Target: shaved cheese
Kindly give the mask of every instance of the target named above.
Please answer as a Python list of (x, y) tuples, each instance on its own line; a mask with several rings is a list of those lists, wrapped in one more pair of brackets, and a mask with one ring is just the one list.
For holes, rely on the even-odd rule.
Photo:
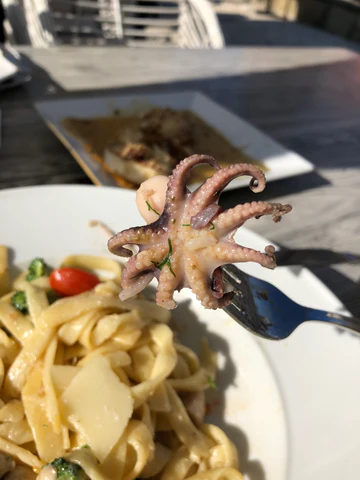
[(76, 375), (80, 372), (81, 368), (75, 366), (57, 365), (53, 365), (50, 370), (52, 380), (56, 391), (59, 397), (67, 388)]
[(61, 398), (62, 413), (72, 427), (82, 435), (100, 462), (104, 461), (124, 431), (133, 412), (133, 401), (129, 387), (122, 383), (112, 369), (108, 360), (102, 357), (95, 357), (81, 369), (64, 392)]

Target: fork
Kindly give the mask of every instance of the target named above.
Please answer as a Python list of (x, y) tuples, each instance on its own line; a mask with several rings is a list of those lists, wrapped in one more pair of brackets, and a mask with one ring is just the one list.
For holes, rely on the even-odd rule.
[(246, 274), (233, 265), (223, 266), (224, 280), (235, 292), (232, 303), (224, 309), (235, 321), (253, 333), (263, 338), (273, 340), (280, 340), (286, 338), (301, 324), (308, 321), (322, 321), (353, 330), (360, 333), (360, 319), (355, 318), (302, 306), (293, 301), (289, 298), (276, 287), (267, 282)]

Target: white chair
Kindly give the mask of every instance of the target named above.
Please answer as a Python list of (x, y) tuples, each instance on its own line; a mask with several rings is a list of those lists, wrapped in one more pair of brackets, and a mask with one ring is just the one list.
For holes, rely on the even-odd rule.
[(176, 35), (179, 28), (179, 24), (180, 8), (179, 4), (183, 0), (165, 0), (161, 1), (145, 0), (122, 0), (120, 1), (124, 40), (126, 45), (131, 47), (172, 46), (176, 45)]
[(179, 46), (185, 48), (223, 48), (225, 44), (222, 32), (216, 15), (211, 4), (208, 0), (165, 0), (161, 1), (145, 0), (121, 0), (121, 10), (124, 38), (126, 45), (146, 47), (157, 46)]
[(224, 48), (224, 40), (216, 14), (208, 0), (47, 0), (3, 0), (5, 9), (13, 30), (13, 35), (17, 43), (30, 44), (37, 47), (44, 47), (62, 44), (83, 45), (124, 44), (131, 47), (178, 46), (184, 48)]
[(224, 38), (222, 32), (217, 16), (208, 0), (187, 0), (181, 5), (182, 11), (180, 18), (180, 25), (178, 35), (178, 42), (181, 47), (190, 48), (208, 48), (219, 49), (224, 48), (225, 44)]
[(46, 47), (63, 44), (84, 45), (123, 44), (123, 39), (119, 0), (3, 0), (5, 9), (13, 30), (15, 39), (19, 43), (28, 43), (37, 47)]

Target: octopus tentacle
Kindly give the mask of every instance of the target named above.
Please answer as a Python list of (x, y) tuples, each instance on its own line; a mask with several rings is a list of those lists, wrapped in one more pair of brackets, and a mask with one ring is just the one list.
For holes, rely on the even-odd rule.
[(186, 274), (189, 286), (198, 299), (205, 308), (215, 309), (224, 307), (230, 303), (232, 298), (232, 292), (225, 293), (220, 299), (211, 288), (209, 276), (205, 271), (201, 269), (199, 264), (200, 262), (199, 258), (193, 254), (188, 254), (185, 266), (185, 274)]
[(168, 267), (164, 267), (160, 274), (158, 287), (156, 295), (156, 303), (161, 306), (169, 310), (172, 310), (176, 308), (177, 304), (174, 300), (173, 297), (174, 292), (179, 284), (179, 280), (171, 273)]
[(155, 276), (155, 272), (154, 269), (147, 272), (146, 271), (142, 272), (137, 276), (121, 291), (119, 296), (122, 301), (124, 301), (133, 296), (139, 293), (152, 281)]
[(181, 266), (181, 255), (175, 253), (171, 255), (169, 259), (169, 263), (163, 266), (159, 276), (159, 283), (156, 296), (156, 300), (157, 304), (162, 306), (170, 310), (176, 308), (177, 304), (173, 299), (173, 295), (175, 291), (179, 286), (182, 280), (183, 274)]
[(261, 202), (255, 202), (238, 205), (219, 214), (214, 221), (215, 229), (214, 233), (219, 239), (225, 236), (230, 232), (235, 230), (244, 224), (248, 220), (252, 218), (259, 218), (265, 215), (272, 215), (273, 221), (276, 223), (281, 221), (282, 216), (290, 212), (292, 209), (291, 205), (285, 205), (278, 203)]
[[(245, 175), (249, 175), (253, 177), (249, 184), (250, 189), (255, 193), (263, 191), (266, 184), (266, 180), (262, 171), (256, 166), (249, 164), (237, 164), (235, 165), (231, 165), (218, 171), (211, 177), (206, 180), (197, 190), (193, 192), (190, 207), (192, 211), (198, 212), (206, 207), (211, 203), (217, 202), (224, 188), (233, 180), (239, 176)], [(258, 185), (255, 185), (255, 181), (257, 181)]]
[(240, 246), (235, 243), (225, 242), (219, 243), (217, 245), (206, 248), (206, 256), (212, 258), (213, 263), (219, 266), (232, 263), (255, 262), (266, 268), (273, 269), (276, 267), (276, 262), (274, 252), (275, 251), (274, 247), (270, 245), (265, 248), (265, 254), (250, 248)]
[(175, 211), (179, 202), (185, 198), (186, 190), (186, 182), (191, 170), (197, 165), (208, 164), (220, 171), (221, 167), (213, 157), (208, 155), (192, 155), (181, 162), (177, 165), (172, 174), (168, 183), (166, 195), (166, 209), (169, 213)]
[(123, 288), (127, 286), (128, 282), (146, 270), (155, 269), (155, 264), (160, 263), (166, 254), (168, 248), (164, 245), (165, 246), (157, 246), (143, 251), (132, 257), (126, 264), (123, 271), (122, 278), (122, 282)]
[(152, 280), (157, 274), (156, 264), (161, 261), (166, 253), (166, 248), (154, 248), (143, 251), (129, 259), (129, 260), (125, 266), (122, 275), (122, 285), (123, 289), (120, 295), (120, 300), (125, 300), (138, 293), (144, 289)]
[(140, 245), (144, 246), (151, 245), (158, 243), (159, 236), (159, 232), (154, 229), (150, 225), (143, 227), (136, 227), (128, 229), (118, 233), (112, 237), (108, 241), (108, 248), (110, 252), (116, 255), (124, 257), (130, 257), (133, 255), (132, 251), (124, 247), (124, 245)]

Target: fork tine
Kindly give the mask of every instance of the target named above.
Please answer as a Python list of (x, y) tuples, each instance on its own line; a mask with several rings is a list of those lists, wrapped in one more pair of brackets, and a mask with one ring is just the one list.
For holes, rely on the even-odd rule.
[(232, 264), (227, 265), (222, 267), (224, 277), (232, 286), (239, 285), (248, 278), (248, 275), (243, 272), (234, 265)]
[(231, 304), (224, 309), (234, 320), (253, 333), (265, 338), (273, 338), (269, 331), (271, 324), (268, 319), (258, 314), (257, 307), (249, 281), (249, 276), (233, 265), (228, 265), (223, 267), (224, 279), (232, 287), (235, 292), (235, 294)]

